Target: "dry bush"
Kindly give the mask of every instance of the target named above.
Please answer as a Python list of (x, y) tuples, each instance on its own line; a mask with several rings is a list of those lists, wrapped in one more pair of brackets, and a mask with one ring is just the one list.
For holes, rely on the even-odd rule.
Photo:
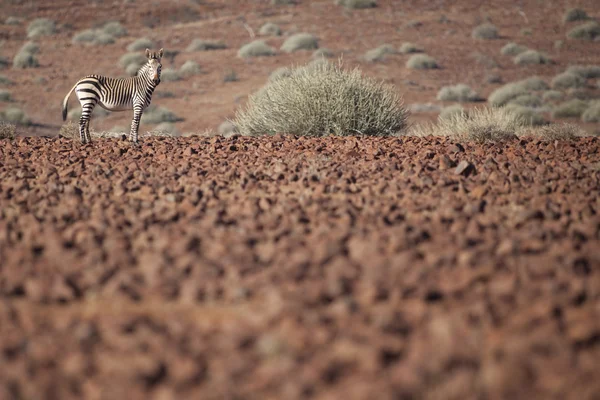
[(28, 117), (23, 110), (17, 107), (8, 107), (0, 112), (0, 120), (5, 122), (14, 124), (19, 125), (30, 125), (31, 121)]
[(459, 114), (464, 112), (464, 108), (460, 105), (459, 104), (455, 104), (443, 108), (440, 112), (438, 119), (447, 119), (451, 117), (456, 114)]
[(18, 17), (12, 16), (10, 16), (6, 18), (5, 23), (7, 25), (19, 25), (22, 23), (22, 19)]
[(598, 37), (600, 37), (600, 24), (596, 21), (591, 21), (586, 23), (579, 25), (571, 29), (567, 34), (567, 38), (586, 40), (594, 40)]
[(485, 40), (497, 39), (499, 37), (497, 28), (493, 24), (485, 23), (474, 28), (472, 32), (472, 36), (474, 39)]
[(366, 61), (370, 62), (374, 62), (383, 61), (388, 54), (394, 54), (395, 52), (394, 47), (388, 44), (385, 44), (370, 50), (365, 53), (363, 57)]
[(405, 42), (400, 46), (399, 51), (401, 54), (422, 53), (424, 50), (419, 46), (415, 44), (407, 42)]
[(280, 49), (281, 50), (288, 53), (294, 52), (300, 50), (313, 50), (319, 48), (318, 42), (318, 38), (312, 34), (304, 33), (299, 33), (289, 37), (289, 38), (285, 40)]
[(59, 131), (59, 136), (74, 140), (76, 139), (80, 139), (79, 128), (79, 124), (72, 121), (69, 121), (64, 124), (61, 127)]
[[(71, 121), (79, 121), (82, 113), (81, 107), (78, 105), (70, 110), (67, 115), (67, 119)], [(95, 118), (102, 118), (107, 117), (110, 113), (109, 111), (97, 105), (92, 112), (92, 116)]]
[(0, 101), (4, 102), (8, 102), (12, 101), (12, 97), (11, 93), (7, 90), (3, 89), (0, 89)]
[(270, 73), (269, 77), (269, 81), (271, 81), (279, 79), (284, 77), (288, 77), (291, 75), (292, 71), (290, 68), (286, 67), (279, 67)]
[(271, 80), (266, 86), (250, 97), (246, 108), (236, 113), (235, 124), (243, 135), (255, 135), (280, 133), (307, 136), (347, 135), (355, 134), (381, 136), (394, 134), (405, 129), (408, 113), (394, 87), (364, 76), (356, 69), (350, 71), (346, 70), (339, 64), (319, 63), (296, 68), (291, 71), (290, 75)]
[(160, 77), (161, 81), (168, 82), (172, 82), (181, 80), (181, 77), (178, 71), (174, 69), (170, 68), (165, 68), (161, 73)]
[(492, 106), (499, 107), (506, 104), (515, 98), (533, 91), (540, 91), (549, 89), (548, 85), (539, 77), (532, 77), (516, 82), (509, 83), (497, 89), (489, 96), (488, 101)]
[(15, 83), (7, 77), (3, 75), (0, 75), (0, 85), (6, 86), (10, 86), (11, 85)]
[(513, 61), (516, 65), (525, 66), (532, 65), (549, 64), (553, 61), (544, 54), (540, 52), (533, 50), (528, 50), (521, 53), (516, 56)]
[(47, 36), (52, 35), (56, 32), (56, 27), (54, 21), (46, 18), (39, 18), (34, 20), (28, 25), (27, 30), (27, 37), (31, 39), (36, 38), (43, 36)]
[(190, 76), (197, 75), (202, 73), (202, 70), (199, 64), (192, 60), (188, 60), (180, 67), (179, 72), (182, 76)]
[(246, 44), (239, 49), (237, 55), (242, 58), (256, 57), (267, 56), (272, 56), (276, 54), (275, 49), (268, 45), (262, 40), (256, 40), (247, 44)]
[(218, 133), (223, 136), (225, 137), (229, 137), (240, 133), (238, 129), (234, 123), (228, 120), (227, 120), (225, 121), (219, 125), (218, 129)]
[(36, 53), (40, 50), (36, 43), (28, 42), (20, 49), (13, 59), (13, 68), (23, 69), (28, 68), (34, 68), (39, 67), (39, 61), (37, 60)]
[(154, 42), (148, 38), (139, 38), (134, 41), (127, 46), (127, 50), (130, 52), (136, 52), (143, 51), (147, 48), (149, 48), (150, 49), (154, 47)]
[(553, 118), (580, 118), (584, 112), (588, 109), (589, 103), (586, 101), (578, 99), (572, 99), (567, 101), (560, 104), (553, 110), (552, 115)]
[(181, 135), (175, 124), (171, 122), (162, 122), (149, 131), (147, 135), (149, 136), (164, 137), (176, 137)]
[(564, 99), (564, 94), (560, 91), (554, 90), (551, 90), (544, 92), (542, 96), (542, 99), (544, 103), (561, 101)]
[(115, 40), (113, 36), (101, 30), (97, 29), (90, 29), (80, 32), (73, 37), (72, 41), (75, 43), (80, 43), (96, 45), (104, 45), (111, 44), (115, 42)]
[(335, 3), (349, 9), (361, 9), (372, 8), (377, 6), (377, 2), (374, 0), (336, 0), (336, 2)]
[(585, 86), (586, 82), (585, 78), (581, 76), (567, 71), (560, 74), (554, 77), (551, 82), (551, 87), (556, 90), (562, 90), (570, 88), (580, 88)]
[(259, 34), (265, 36), (280, 36), (282, 32), (280, 27), (276, 24), (269, 22), (261, 26), (259, 30)]
[(600, 101), (593, 101), (589, 106), (583, 113), (581, 117), (582, 121), (585, 122), (590, 123), (594, 122), (595, 123), (600, 122)]
[(600, 66), (590, 65), (585, 66), (579, 65), (575, 65), (569, 67), (566, 72), (574, 74), (580, 76), (585, 79), (600, 78)]
[(7, 139), (12, 140), (17, 136), (17, 132), (15, 124), (3, 121), (0, 121), (0, 139)]
[(433, 124), (432, 123), (414, 126), (408, 134), (412, 136), (436, 136), (453, 137), (460, 141), (470, 141), (479, 143), (496, 142), (516, 137), (519, 131), (528, 125), (520, 116), (504, 108), (476, 108), (465, 112), (453, 114), (447, 118), (439, 119), (437, 123)]
[(116, 21), (110, 21), (106, 23), (105, 23), (103, 27), (102, 26), (102, 31), (106, 34), (116, 38), (122, 37), (127, 35), (127, 31), (126, 29), (120, 22)]
[(231, 69), (230, 69), (226, 71), (223, 77), (223, 82), (235, 82), (239, 80), (238, 76), (235, 70)]
[(533, 137), (544, 141), (567, 140), (574, 139), (572, 138), (587, 136), (586, 132), (576, 125), (572, 124), (563, 123), (561, 124), (551, 124), (524, 130), (520, 132), (520, 137)]
[(535, 94), (528, 93), (526, 94), (522, 94), (511, 100), (510, 100), (508, 104), (511, 104), (526, 107), (539, 107), (542, 105), (542, 101), (541, 97)]
[(510, 103), (504, 107), (504, 109), (516, 115), (519, 119), (523, 120), (526, 125), (530, 125), (535, 126), (547, 124), (547, 122), (541, 114), (538, 109), (513, 103)]
[(528, 50), (529, 49), (525, 46), (520, 45), (513, 42), (511, 42), (502, 47), (501, 52), (502, 55), (516, 56)]
[(584, 10), (577, 8), (572, 8), (568, 10), (564, 14), (563, 18), (563, 22), (565, 23), (575, 21), (589, 20), (589, 17), (585, 10)]
[(334, 52), (329, 49), (325, 48), (320, 48), (316, 50), (315, 50), (312, 55), (311, 57), (315, 59), (318, 58), (330, 58), (334, 56)]
[(432, 57), (425, 54), (416, 54), (411, 56), (409, 60), (407, 61), (406, 66), (407, 68), (414, 69), (424, 70), (429, 69), (435, 69), (439, 67), (436, 60)]
[(297, 4), (297, 0), (271, 0), (271, 4), (274, 5), (293, 5)]
[(0, 56), (0, 70), (7, 68), (10, 64), (10, 63), (9, 59), (3, 56)]
[(436, 98), (441, 101), (447, 101), (470, 102), (475, 102), (483, 100), (475, 91), (465, 84), (459, 84), (452, 86), (446, 86), (440, 89)]
[(186, 49), (186, 51), (190, 52), (199, 51), (206, 51), (226, 49), (227, 45), (222, 41), (216, 40), (194, 39)]
[(142, 116), (141, 122), (148, 124), (159, 124), (163, 122), (176, 122), (183, 121), (183, 118), (179, 117), (171, 111), (163, 107), (150, 105), (144, 112)]

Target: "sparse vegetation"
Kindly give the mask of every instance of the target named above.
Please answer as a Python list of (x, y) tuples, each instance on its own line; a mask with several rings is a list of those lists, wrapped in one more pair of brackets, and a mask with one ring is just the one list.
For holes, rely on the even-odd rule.
[(409, 133), (409, 135), (416, 136), (447, 136), (455, 138), (458, 140), (470, 141), (478, 143), (495, 142), (515, 138), (516, 134), (527, 125), (526, 121), (519, 115), (504, 108), (489, 108), (485, 107), (472, 109), (466, 112), (452, 114), (447, 118), (440, 118), (436, 124), (427, 124), (415, 126)]
[(363, 76), (358, 69), (347, 71), (340, 66), (329, 63), (319, 63), (296, 68), (291, 71), (290, 75), (271, 80), (266, 86), (250, 97), (247, 107), (236, 114), (235, 124), (243, 135), (256, 135), (281, 133), (308, 136), (347, 135), (357, 134), (382, 136), (396, 133), (406, 129), (407, 112), (394, 88), (381, 82)]
[(159, 124), (163, 122), (170, 122), (174, 123), (183, 120), (183, 118), (178, 117), (175, 113), (163, 107), (151, 105), (144, 111), (141, 122), (149, 124)]
[(8, 107), (0, 112), (0, 120), (10, 123), (18, 125), (30, 125), (31, 121), (28, 117), (23, 110), (17, 107)]
[(458, 104), (454, 104), (446, 107), (441, 110), (438, 119), (447, 119), (451, 117), (456, 114), (459, 114), (464, 112), (464, 108), (462, 106)]
[[(67, 119), (71, 121), (79, 121), (82, 113), (81, 107), (78, 104), (69, 111), (67, 115)], [(109, 115), (111, 113), (100, 106), (96, 106), (91, 114), (95, 118), (103, 118)]]
[(285, 40), (280, 49), (285, 52), (289, 53), (294, 52), (300, 50), (313, 50), (319, 48), (317, 37), (311, 34), (307, 33), (299, 33), (289, 37), (289, 38)]
[(572, 8), (568, 10), (564, 14), (563, 18), (563, 22), (565, 23), (575, 21), (580, 21), (589, 19), (589, 17), (586, 11), (582, 9), (578, 8)]
[(564, 99), (564, 95), (561, 91), (555, 90), (551, 90), (544, 92), (542, 96), (542, 99), (544, 103), (561, 101)]
[(547, 124), (547, 122), (541, 114), (534, 108), (513, 103), (510, 103), (503, 108), (515, 115), (527, 125), (534, 125), (534, 126)]
[(12, 85), (14, 82), (7, 77), (3, 75), (0, 75), (0, 85), (7, 86)]
[(508, 104), (516, 105), (524, 107), (528, 107), (533, 108), (542, 106), (542, 98), (535, 94), (527, 93), (529, 94), (522, 94), (511, 100)]
[(235, 124), (228, 120), (225, 121), (219, 125), (218, 129), (218, 133), (223, 136), (225, 137), (229, 137), (236, 134), (239, 134), (239, 131)]
[(204, 51), (217, 50), (226, 49), (227, 46), (224, 42), (216, 40), (194, 39), (186, 49), (186, 51), (190, 52), (199, 51)]
[(35, 54), (39, 53), (40, 49), (38, 44), (34, 42), (27, 42), (22, 46), (21, 51), (27, 52), (28, 53)]
[(39, 62), (35, 54), (39, 51), (39, 47), (35, 43), (29, 42), (23, 46), (15, 56), (13, 60), (13, 68), (25, 69), (26, 68), (35, 68), (39, 66)]
[(517, 65), (523, 66), (541, 64), (550, 64), (551, 60), (547, 56), (540, 52), (533, 50), (528, 50), (517, 55), (514, 59), (514, 63)]
[(433, 58), (425, 54), (415, 54), (407, 61), (406, 66), (407, 68), (414, 69), (424, 70), (429, 69), (434, 69), (438, 68), (437, 61)]
[(261, 26), (259, 30), (259, 34), (265, 36), (280, 36), (282, 32), (280, 27), (276, 24), (269, 22)]
[(192, 60), (188, 60), (180, 67), (179, 72), (182, 76), (190, 76), (197, 75), (202, 73), (202, 70), (199, 64)]
[(373, 49), (367, 51), (364, 55), (364, 59), (369, 62), (376, 62), (383, 61), (387, 55), (395, 53), (394, 47), (388, 44), (385, 44)]
[(579, 127), (572, 124), (563, 123), (559, 124), (551, 124), (531, 129), (523, 130), (520, 135), (522, 137), (534, 137), (540, 140), (548, 141), (563, 140), (569, 140), (578, 137), (586, 136), (586, 133)]
[(479, 64), (487, 68), (497, 68), (498, 64), (496, 60), (491, 56), (484, 53), (478, 52), (474, 52), (470, 54), (471, 58), (473, 59)]
[(511, 42), (502, 47), (501, 52), (502, 55), (516, 56), (528, 50), (529, 49), (525, 46), (520, 45), (513, 42)]
[(320, 48), (316, 50), (315, 50), (312, 55), (312, 58), (316, 59), (317, 58), (329, 58), (334, 56), (334, 52), (329, 49), (325, 48)]
[(153, 128), (149, 133), (150, 136), (167, 137), (175, 137), (181, 135), (175, 124), (171, 122), (162, 122)]
[(552, 113), (552, 118), (580, 118), (584, 112), (588, 109), (589, 103), (586, 101), (578, 99), (572, 99), (562, 103), (555, 108)]
[(459, 84), (452, 86), (446, 86), (440, 89), (436, 98), (441, 101), (474, 102), (482, 100), (480, 96), (472, 89), (468, 85), (464, 84)]
[(127, 35), (127, 31), (126, 29), (120, 22), (116, 21), (109, 21), (102, 27), (102, 31), (106, 34), (116, 38), (122, 37)]
[(8, 25), (20, 25), (22, 21), (22, 19), (14, 16), (10, 16), (5, 20), (5, 24)]
[(147, 38), (139, 38), (131, 43), (127, 46), (127, 50), (130, 52), (136, 52), (143, 51), (147, 48), (151, 49), (152, 48), (154, 47), (154, 42), (151, 40)]
[(271, 72), (269, 76), (269, 81), (277, 80), (277, 79), (290, 76), (292, 71), (290, 68), (286, 67), (280, 67)]
[(592, 21), (579, 25), (573, 28), (567, 33), (567, 37), (573, 39), (590, 40), (594, 40), (598, 37), (600, 37), (600, 24), (596, 21)]
[(3, 56), (0, 56), (0, 70), (3, 69), (7, 68), (10, 64), (10, 60)]
[[(74, 140), (80, 138), (79, 129), (79, 124), (70, 120), (68, 121), (62, 125), (59, 131), (59, 136)], [(90, 136), (91, 134), (93, 132), (90, 132)]]
[(52, 35), (56, 32), (56, 27), (54, 21), (46, 18), (39, 18), (34, 20), (28, 25), (27, 30), (27, 37), (31, 39), (36, 38), (43, 36), (47, 36)]
[(422, 53), (424, 50), (419, 46), (415, 44), (407, 42), (405, 42), (400, 46), (399, 51), (401, 54)]
[(584, 122), (591, 123), (595, 123), (600, 122), (600, 101), (593, 101), (589, 106), (583, 113), (581, 117), (582, 121)]
[(336, 0), (336, 4), (337, 4), (349, 9), (361, 9), (372, 8), (377, 6), (377, 2), (374, 0)]
[(0, 89), (0, 101), (4, 102), (8, 102), (12, 101), (12, 96), (11, 94), (8, 90)]
[(522, 95), (527, 94), (532, 91), (540, 91), (549, 89), (548, 85), (539, 77), (532, 77), (524, 80), (507, 84), (497, 89), (489, 96), (488, 101), (492, 106), (499, 107), (505, 105), (512, 100)]
[(551, 82), (551, 87), (556, 90), (562, 90), (570, 88), (579, 88), (585, 86), (586, 82), (584, 78), (579, 75), (566, 71), (554, 77)]
[(481, 25), (480, 25), (473, 29), (472, 34), (472, 38), (480, 40), (487, 40), (496, 39), (499, 37), (497, 28), (492, 24), (486, 23)]
[(255, 57), (268, 56), (272, 56), (275, 54), (275, 50), (271, 46), (267, 45), (264, 41), (260, 40), (256, 40), (241, 47), (238, 51), (238, 57), (244, 58)]
[(168, 82), (172, 82), (181, 80), (181, 77), (178, 71), (171, 68), (167, 68), (163, 70), (162, 70), (160, 78), (161, 78), (161, 81)]
[(600, 66), (591, 65), (583, 66), (579, 65), (575, 65), (568, 68), (566, 72), (578, 75), (585, 79), (600, 78)]
[(80, 32), (73, 37), (73, 43), (81, 43), (99, 45), (105, 45), (114, 43), (114, 38), (110, 35), (101, 30), (92, 29), (88, 29)]
[(126, 73), (130, 76), (134, 76), (137, 72), (147, 61), (146, 57), (142, 54), (138, 52), (131, 53), (127, 53), (122, 56), (119, 61), (119, 65), (125, 69)]
[(226, 72), (223, 78), (223, 81), (226, 82), (234, 82), (239, 80), (236, 71), (231, 69)]
[(16, 130), (16, 126), (13, 124), (8, 122), (2, 121), (0, 121), (0, 139), (4, 139), (13, 140), (17, 135)]

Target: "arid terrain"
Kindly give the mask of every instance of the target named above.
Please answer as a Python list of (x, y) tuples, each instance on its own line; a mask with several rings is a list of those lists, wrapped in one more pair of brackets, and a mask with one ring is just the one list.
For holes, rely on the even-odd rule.
[[(435, 99), (441, 87), (465, 82), (484, 99), (505, 84), (537, 75), (554, 89), (553, 78), (573, 65), (600, 66), (599, 41), (567, 39), (566, 33), (582, 21), (562, 22), (566, 9), (580, 7), (600, 19), (596, 1), (378, 1), (376, 8), (349, 10), (329, 0), (274, 6), (272, 1), (7, 1), (0, 6), (0, 84), (11, 96), (0, 107), (17, 107), (26, 113), (30, 124), (16, 126), (20, 137), (0, 140), (0, 399), (600, 399), (600, 150), (599, 123), (552, 116), (552, 101), (535, 108), (548, 121), (576, 122), (591, 136), (565, 140), (520, 137), (483, 145), (450, 137), (387, 137), (209, 136), (228, 118), (279, 68), (310, 62), (312, 50), (284, 53), (279, 47), (292, 33), (310, 32), (345, 65), (395, 85), (411, 112), (409, 124), (435, 120), (447, 102)], [(119, 62), (131, 43), (142, 37), (178, 55), (163, 59), (163, 73), (192, 60), (200, 65), (201, 73), (162, 81), (152, 101), (183, 119), (174, 124), (179, 134), (200, 133), (190, 137), (142, 137), (139, 148), (120, 138), (97, 138), (89, 146), (61, 136), (61, 100), (77, 80), (87, 74), (127, 75)], [(414, 43), (438, 61), (439, 69), (416, 70), (405, 67), (411, 55), (393, 51), (378, 61), (365, 61), (364, 53), (386, 43), (398, 49), (405, 42)], [(73, 38), (86, 29), (100, 30), (107, 21), (119, 21), (128, 32), (107, 44), (82, 44)], [(539, 65), (517, 65), (500, 50), (511, 41), (545, 53), (553, 62)], [(591, 102), (600, 97), (597, 76), (554, 92), (557, 99)], [(94, 116), (91, 129), (127, 131), (132, 114), (125, 112)], [(256, 35), (278, 51), (270, 57), (239, 58), (237, 52)], [(30, 40), (38, 45), (36, 68), (12, 68), (12, 60)], [(54, 34), (27, 39), (28, 22), (43, 17), (56, 22)], [(499, 39), (473, 39), (472, 30), (486, 21), (498, 27)], [(186, 51), (194, 38), (224, 42), (225, 48), (206, 51)], [(259, 29), (269, 21), (283, 29), (281, 36), (260, 36)], [(142, 123), (140, 133), (154, 129), (156, 124)], [(69, 108), (78, 108), (74, 95)], [(467, 102), (465, 108), (485, 103)]]

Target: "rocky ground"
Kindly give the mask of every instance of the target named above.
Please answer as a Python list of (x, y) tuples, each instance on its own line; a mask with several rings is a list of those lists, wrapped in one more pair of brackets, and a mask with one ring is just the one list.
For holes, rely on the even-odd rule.
[(274, 138), (151, 138), (135, 149), (125, 141), (104, 139), (85, 147), (65, 139), (19, 138), (0, 147), (0, 398), (145, 399), (189, 398), (216, 399), (348, 398), (362, 399), (433, 398), (444, 399), (489, 398), (597, 399), (600, 393), (600, 196), (600, 138), (584, 138), (563, 142), (541, 142), (529, 139), (491, 145), (457, 144), (448, 139), (414, 138)]

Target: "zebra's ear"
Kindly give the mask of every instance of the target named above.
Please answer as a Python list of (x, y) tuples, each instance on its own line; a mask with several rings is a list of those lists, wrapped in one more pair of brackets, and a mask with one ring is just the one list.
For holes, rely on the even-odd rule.
[(163, 48), (161, 48), (158, 53), (158, 57), (161, 58), (163, 57)]
[(149, 49), (147, 48), (145, 52), (147, 58), (149, 59), (151, 57), (151, 53)]

